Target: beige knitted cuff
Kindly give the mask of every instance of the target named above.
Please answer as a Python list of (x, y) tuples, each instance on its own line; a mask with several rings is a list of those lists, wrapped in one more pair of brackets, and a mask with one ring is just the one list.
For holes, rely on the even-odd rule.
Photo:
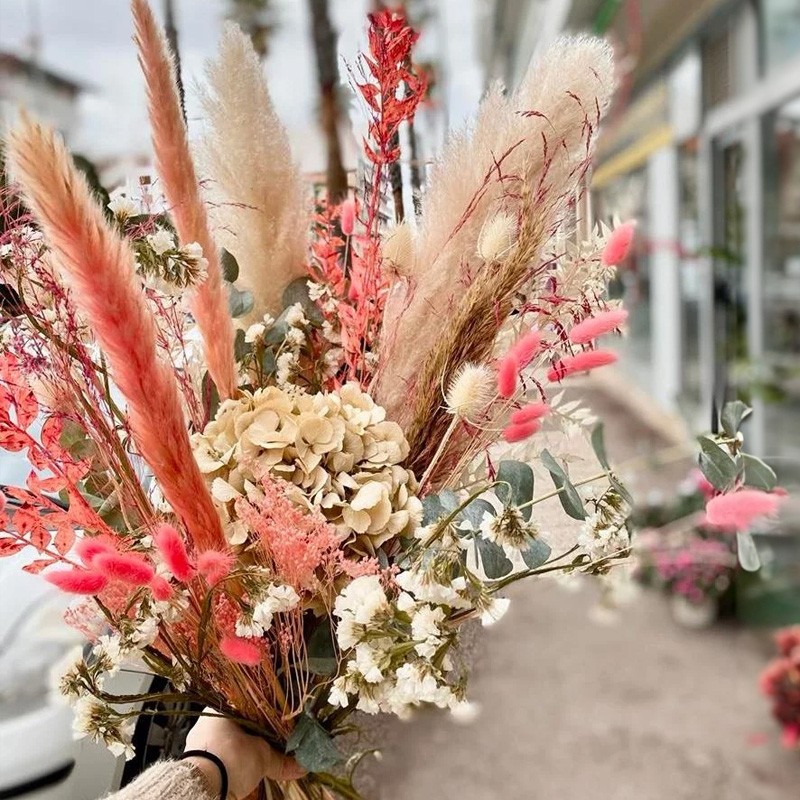
[(194, 765), (185, 761), (164, 761), (153, 765), (127, 786), (118, 792), (108, 796), (106, 800), (217, 800), (216, 796), (211, 793), (202, 772)]

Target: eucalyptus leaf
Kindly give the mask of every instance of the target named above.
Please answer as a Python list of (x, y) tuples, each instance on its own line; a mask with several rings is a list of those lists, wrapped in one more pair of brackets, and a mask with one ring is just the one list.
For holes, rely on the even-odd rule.
[(596, 456), (601, 466), (607, 470), (611, 469), (607, 456), (604, 440), (604, 427), (603, 423), (598, 423), (594, 428), (591, 435), (591, 443)]
[(234, 356), (236, 361), (240, 361), (248, 355), (252, 347), (245, 340), (245, 332), (239, 328), (235, 333), (234, 348)]
[(229, 295), (229, 312), (234, 319), (244, 316), (250, 312), (254, 306), (254, 299), (251, 291), (241, 291), (231, 285)]
[(723, 430), (729, 437), (734, 438), (739, 431), (742, 421), (752, 414), (752, 409), (747, 406), (744, 402), (737, 400), (728, 403), (724, 406), (721, 416), (721, 425)]
[(310, 773), (329, 772), (344, 760), (342, 756), (336, 748), (330, 735), (312, 715), (305, 713), (299, 719), (286, 745), (287, 752), (293, 752), (298, 763)]
[(707, 436), (699, 436), (698, 440), (701, 450), (699, 458), (699, 466), (704, 475), (717, 490), (724, 491), (731, 487), (738, 474), (738, 467), (732, 456), (711, 438)]
[(551, 548), (547, 543), (538, 538), (533, 540), (527, 549), (521, 552), (521, 556), (526, 565), (530, 569), (535, 569), (543, 565), (549, 559), (551, 552)]
[(760, 567), (760, 559), (752, 535), (748, 532), (737, 532), (737, 546), (739, 562), (743, 570), (750, 572), (756, 572)]
[(577, 490), (567, 476), (564, 470), (546, 448), (540, 455), (541, 462), (550, 473), (555, 486), (559, 491), (558, 496), (565, 512), (571, 517), (578, 520), (584, 520), (587, 515), (581, 498)]
[(459, 504), (458, 499), (456, 494), (450, 490), (444, 490), (438, 494), (425, 496), (422, 501), (423, 507), (423, 517), (422, 522), (423, 526), (429, 525), (441, 518), (450, 514), (458, 508)]
[(760, 459), (752, 455), (741, 453), (744, 464), (744, 481), (746, 485), (767, 491), (772, 491), (777, 484), (777, 477), (772, 468)]
[(489, 502), (481, 498), (477, 498), (467, 505), (463, 510), (459, 516), (459, 518), (468, 522), (472, 530), (478, 531), (486, 513), (496, 516), (495, 507)]
[(227, 282), (232, 284), (238, 279), (240, 271), (238, 262), (234, 256), (227, 250), (223, 248), (221, 251), (221, 255), (220, 260), (224, 278)]
[(474, 541), (480, 558), (481, 566), (488, 579), (499, 579), (509, 574), (513, 568), (513, 564), (506, 556), (503, 548), (494, 542), (488, 540), (481, 537), (476, 537)]
[(498, 484), (495, 490), (498, 498), (507, 506), (526, 506), (519, 511), (526, 521), (531, 519), (532, 507), (529, 502), (533, 499), (534, 483), (534, 476), (532, 468), (524, 462), (508, 460), (500, 463), (496, 479)]
[(336, 674), (338, 663), (330, 624), (327, 619), (323, 619), (310, 636), (307, 645), (307, 663), (309, 671), (316, 675), (331, 676)]
[(321, 325), (324, 319), (322, 313), (316, 303), (309, 296), (308, 282), (306, 278), (298, 278), (289, 283), (282, 295), (282, 304), (284, 308), (288, 308), (296, 303), (300, 303), (303, 308), (304, 314), (311, 323), (317, 326)]
[(277, 371), (277, 361), (274, 352), (270, 349), (265, 349), (262, 354), (261, 359), (261, 369), (265, 376), (273, 376)]

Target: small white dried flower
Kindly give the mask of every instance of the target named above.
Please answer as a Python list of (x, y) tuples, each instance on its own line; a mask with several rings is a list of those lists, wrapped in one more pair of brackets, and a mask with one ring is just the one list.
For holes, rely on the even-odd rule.
[(161, 228), (154, 233), (145, 237), (155, 253), (162, 255), (168, 251), (175, 249), (176, 245), (173, 235), (167, 229)]
[(302, 304), (298, 302), (289, 307), (286, 312), (285, 319), (288, 326), (293, 327), (305, 327), (308, 323), (304, 313)]
[(495, 262), (501, 259), (512, 248), (517, 236), (518, 224), (515, 216), (505, 212), (499, 212), (484, 224), (479, 236), (477, 246), (477, 252), (481, 259), (488, 263)]
[(119, 219), (123, 220), (136, 215), (139, 211), (137, 203), (132, 199), (122, 193), (116, 193), (107, 205), (110, 211)]
[(262, 338), (266, 330), (266, 326), (262, 323), (255, 323), (248, 327), (245, 333), (245, 343), (254, 343)]
[(494, 395), (495, 381), (491, 372), (486, 366), (467, 363), (461, 367), (451, 382), (445, 397), (448, 412), (463, 419), (469, 419), (484, 410), (491, 401)]
[(406, 221), (396, 226), (387, 233), (384, 239), (381, 253), (384, 259), (392, 263), (400, 274), (410, 274), (413, 258), (413, 242), (410, 227)]

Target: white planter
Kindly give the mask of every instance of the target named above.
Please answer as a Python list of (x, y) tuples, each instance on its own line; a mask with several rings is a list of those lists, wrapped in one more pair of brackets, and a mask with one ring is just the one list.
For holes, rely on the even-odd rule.
[(698, 603), (691, 602), (682, 595), (674, 594), (670, 596), (670, 607), (673, 618), (681, 626), (692, 629), (701, 629), (709, 627), (716, 621), (718, 614), (718, 602), (716, 598), (709, 597)]

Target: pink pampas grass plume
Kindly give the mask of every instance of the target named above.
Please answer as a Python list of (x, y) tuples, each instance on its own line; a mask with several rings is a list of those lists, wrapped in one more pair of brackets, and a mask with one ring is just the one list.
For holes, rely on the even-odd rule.
[(194, 577), (195, 570), (190, 561), (183, 539), (178, 531), (172, 525), (164, 524), (159, 527), (154, 535), (154, 542), (167, 567), (177, 580), (186, 583)]
[(509, 355), (512, 355), (516, 360), (520, 369), (526, 367), (540, 350), (542, 341), (541, 336), (537, 331), (531, 331), (518, 339), (516, 343), (509, 349)]
[(579, 353), (573, 356), (567, 356), (553, 365), (548, 372), (547, 377), (550, 382), (557, 382), (562, 380), (566, 377), (577, 373), (584, 372), (616, 362), (618, 357), (614, 352), (605, 350), (592, 350)]
[(231, 636), (226, 636), (220, 642), (220, 650), (227, 658), (233, 662), (249, 666), (257, 666), (261, 660), (262, 654), (261, 649), (255, 644), (243, 638)]
[(529, 421), (516, 424), (510, 424), (504, 429), (503, 436), (507, 443), (514, 443), (522, 441), (528, 438), (540, 429), (540, 422), (536, 420)]
[(201, 198), (199, 184), (190, 152), (186, 128), (183, 120), (175, 77), (175, 67), (165, 38), (146, 0), (131, 0), (140, 64), (146, 81), (149, 113), (156, 166), (181, 244), (199, 243), (208, 262), (206, 279), (193, 293), (190, 306), (202, 336), (207, 367), (221, 397), (233, 397), (237, 392), (234, 358), (234, 327), (229, 312), (227, 289), (224, 285), (218, 251), (211, 235), (205, 206)]
[(547, 414), (549, 410), (549, 406), (545, 403), (532, 403), (515, 410), (510, 417), (510, 421), (512, 425), (519, 425), (531, 422), (539, 419)]
[(155, 571), (152, 565), (142, 557), (131, 553), (115, 553), (106, 552), (97, 555), (93, 561), (94, 568), (103, 575), (110, 579), (118, 580), (136, 586), (147, 586), (154, 577)]
[(99, 573), (81, 569), (60, 569), (44, 573), (44, 579), (62, 591), (73, 594), (88, 595), (94, 595), (101, 591), (107, 584), (107, 578)]
[(503, 358), (499, 365), (497, 379), (498, 392), (501, 397), (505, 399), (511, 398), (516, 392), (519, 368), (518, 361), (510, 354)]
[(230, 554), (225, 552), (214, 550), (208, 550), (199, 554), (197, 561), (197, 568), (201, 575), (203, 575), (210, 585), (214, 585), (226, 577), (230, 572), (234, 562), (234, 557)]
[(134, 256), (127, 242), (107, 223), (83, 176), (77, 172), (62, 142), (54, 132), (24, 119), (8, 136), (8, 160), (29, 207), (33, 211), (62, 271), (73, 291), (73, 300), (92, 328), (98, 344), (107, 357), (115, 384), (125, 398), (130, 427), (137, 450), (151, 468), (167, 501), (184, 522), (198, 550), (225, 546), (221, 525), (204, 480), (194, 460), (174, 374), (157, 354), (155, 325), (136, 277)]
[(156, 601), (163, 602), (169, 600), (173, 594), (173, 590), (171, 584), (163, 577), (159, 575), (155, 575), (152, 579), (149, 584), (153, 597)]
[(576, 325), (572, 328), (569, 334), (570, 341), (576, 344), (586, 344), (603, 335), (618, 329), (628, 319), (628, 312), (624, 309), (616, 309), (598, 313)]
[(739, 531), (747, 531), (756, 519), (775, 514), (782, 499), (782, 496), (755, 489), (742, 489), (732, 493), (720, 495), (710, 500), (706, 507), (706, 519), (709, 524), (728, 530)]
[(610, 235), (608, 241), (605, 246), (601, 258), (602, 264), (606, 266), (614, 266), (619, 264), (627, 257), (633, 238), (635, 231), (635, 221), (628, 221), (618, 226)]
[(348, 237), (352, 235), (355, 227), (355, 202), (353, 198), (348, 198), (340, 205), (340, 225), (343, 234)]
[(113, 552), (117, 552), (117, 544), (111, 536), (102, 534), (95, 536), (89, 536), (85, 535), (76, 542), (75, 547), (75, 551), (78, 556), (86, 566), (91, 566), (95, 557), (103, 553)]

